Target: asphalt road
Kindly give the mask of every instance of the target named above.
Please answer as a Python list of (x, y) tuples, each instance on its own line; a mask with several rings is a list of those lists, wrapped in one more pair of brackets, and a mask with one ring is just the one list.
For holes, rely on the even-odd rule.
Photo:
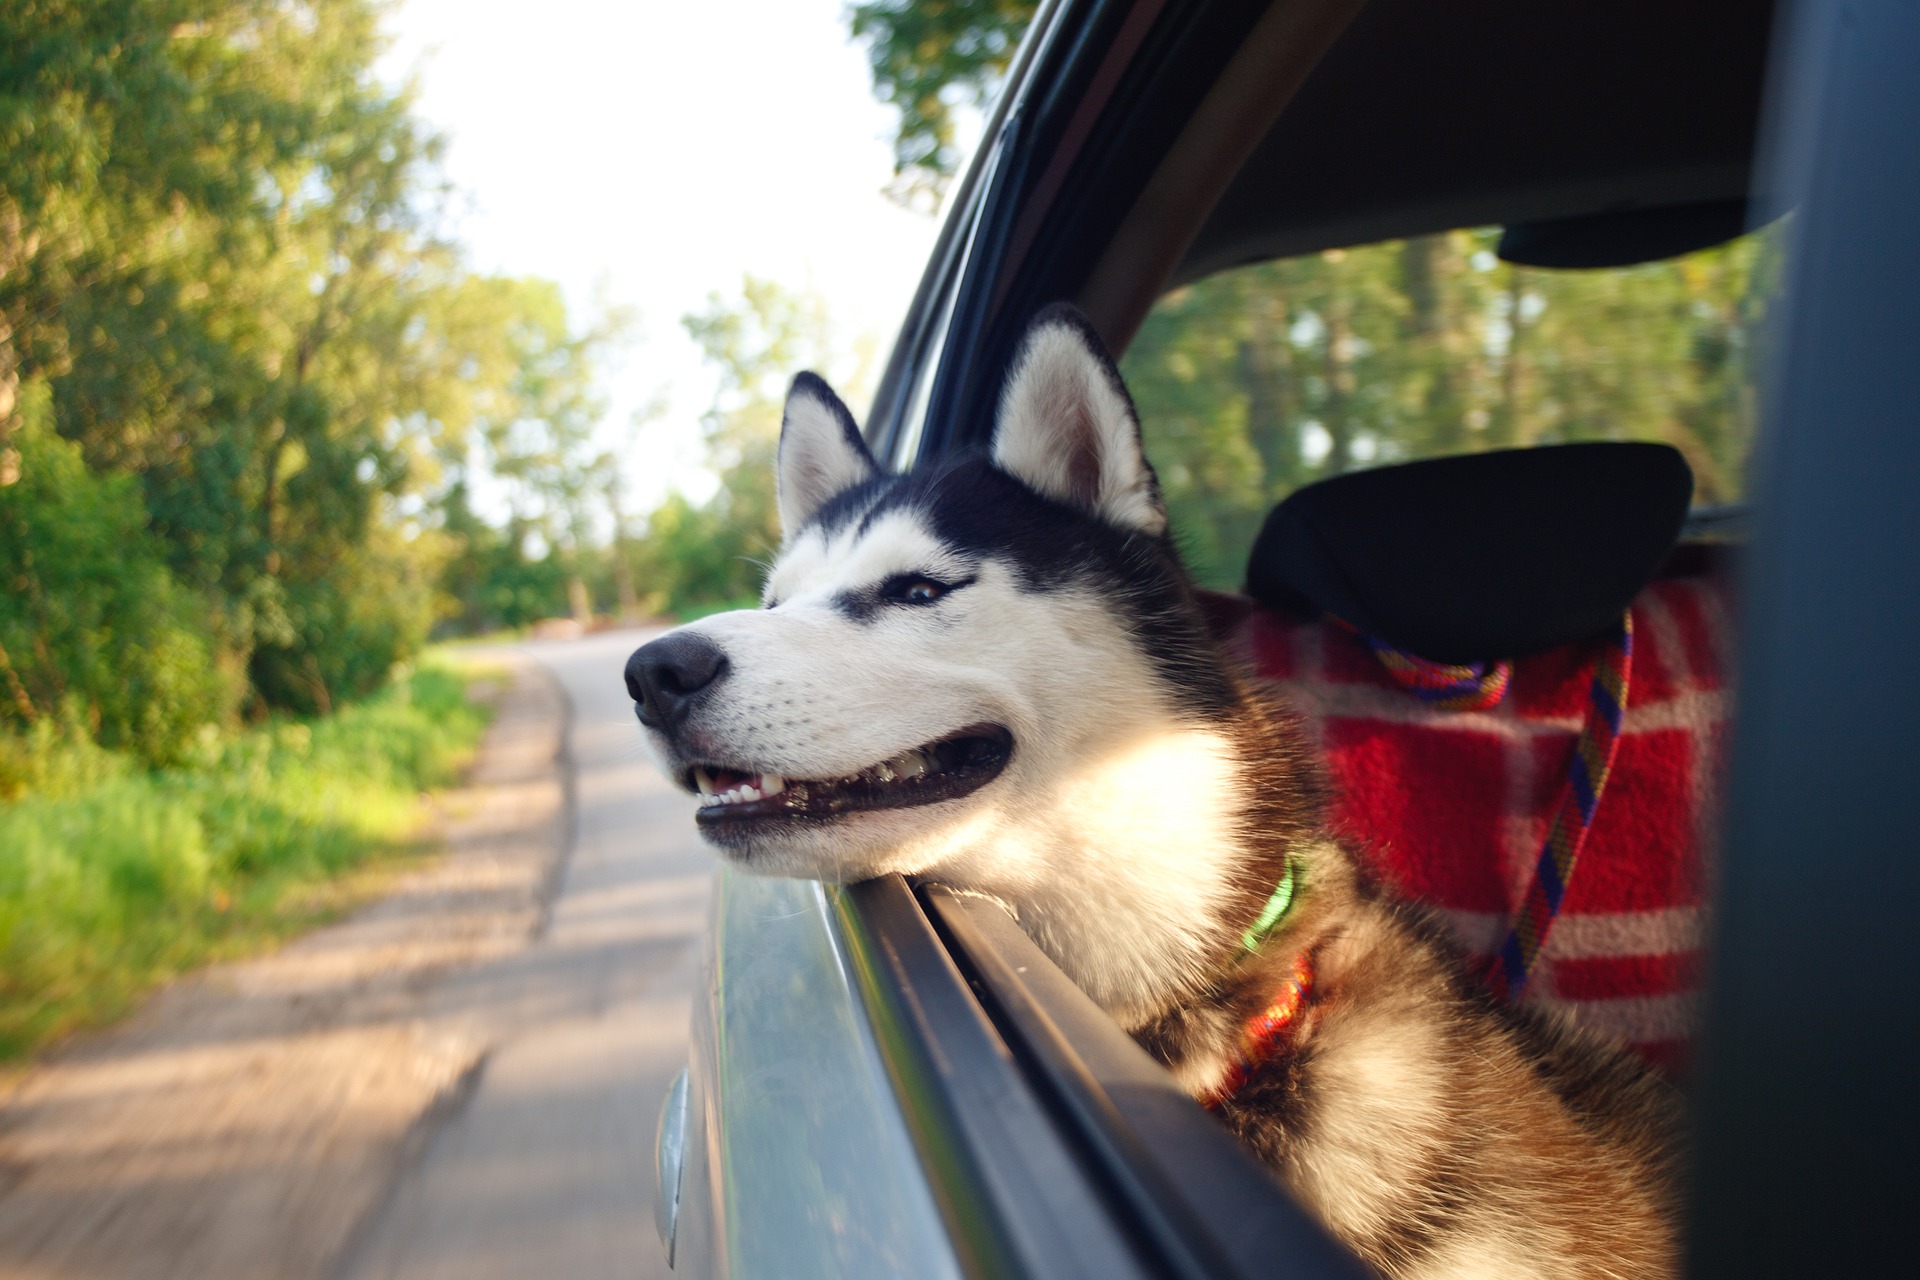
[(690, 804), (646, 762), (620, 675), (626, 657), (648, 633), (618, 632), (522, 648), (556, 674), (573, 704), (569, 742), (575, 783), (574, 842), (543, 933), (525, 952), (485, 973), (492, 990), (472, 995), (495, 1010), (505, 1029), (471, 1084), (342, 1262), (339, 1280), (669, 1277), (653, 1224), (655, 1125), (665, 1090), (686, 1059), (691, 992), (710, 889), (712, 861), (694, 836)]

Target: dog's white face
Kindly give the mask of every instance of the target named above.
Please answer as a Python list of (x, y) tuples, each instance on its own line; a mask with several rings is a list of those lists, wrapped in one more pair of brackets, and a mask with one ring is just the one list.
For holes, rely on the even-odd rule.
[[(802, 375), (789, 399), (780, 452), (779, 498), (787, 538), (766, 582), (763, 609), (717, 615), (679, 629), (637, 652), (627, 673), (653, 753), (670, 776), (703, 796), (698, 825), (709, 842), (754, 871), (851, 881), (889, 872), (919, 873), (971, 860), (972, 879), (1006, 887), (1154, 833), (1173, 798), (1180, 813), (1233, 807), (1207, 790), (1219, 785), (1224, 742), (1192, 713), (1193, 692), (1170, 682), (1140, 621), (1142, 591), (1173, 591), (1164, 513), (1128, 399), (1098, 345), (1068, 316), (1037, 321), (1004, 395), (991, 455), (897, 478), (879, 474), (845, 409), (819, 379)], [(1165, 836), (1168, 847), (1190, 846), (1185, 832)]]

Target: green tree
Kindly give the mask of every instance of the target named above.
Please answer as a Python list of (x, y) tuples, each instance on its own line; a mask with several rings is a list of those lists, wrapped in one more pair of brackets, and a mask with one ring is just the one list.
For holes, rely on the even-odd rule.
[[(57, 370), (65, 359), (62, 303), (71, 295), (169, 250), (173, 231), (188, 212), (233, 215), (256, 205), (255, 175), (295, 146), (294, 137), (313, 124), (255, 74), (248, 46), (300, 16), (272, 0), (39, 0), (0, 8), (0, 456), (11, 450), (7, 437), (18, 425), (17, 405), (22, 359), (30, 357), (41, 370)], [(16, 451), (4, 469), (20, 466)]]
[[(461, 362), (462, 376), (437, 382), (459, 402), (439, 408), (442, 422), (461, 421), (467, 429), (449, 435), (457, 450), (443, 461), (450, 484), (441, 506), (453, 556), (444, 577), (460, 628), (469, 630), (524, 626), (543, 617), (591, 613), (590, 581), (601, 567), (596, 527), (616, 472), (616, 455), (595, 443), (607, 409), (597, 383), (601, 360), (628, 338), (633, 318), (619, 309), (608, 310), (587, 330), (574, 329), (558, 286), (538, 279), (471, 278), (449, 296), (444, 331)], [(505, 529), (493, 529), (471, 509), (471, 474), (483, 468), (495, 481), (509, 510)]]
[(1357, 467), (1480, 449), (1599, 439), (1647, 439), (1674, 443), (1694, 467), (1699, 501), (1735, 501), (1753, 425), (1752, 376), (1778, 252), (1777, 236), (1757, 235), (1679, 259), (1614, 271), (1546, 271), (1497, 262), (1494, 231), (1456, 232), (1239, 268), (1171, 292), (1156, 305), (1122, 362), (1179, 533), (1200, 578), (1216, 586), (1236, 586), (1247, 548), (1270, 506), (1298, 486)]
[(529, 555), (529, 545), (538, 531), (525, 519), (511, 519), (503, 529), (488, 523), (472, 511), (465, 480), (457, 481), (442, 502), (443, 528), (452, 545), (439, 585), (449, 602), (450, 629), (472, 633), (524, 628), (538, 621), (564, 613), (568, 607), (568, 577), (565, 566), (553, 555)]
[(598, 480), (581, 472), (574, 447), (600, 412), (591, 389), (604, 329), (575, 334), (551, 284), (475, 277), (440, 231), (446, 188), (438, 168), (439, 142), (413, 115), (410, 92), (389, 90), (373, 73), (383, 42), (379, 0), (37, 0), (0, 9), (0, 489), (23, 482), (29, 465), (17, 404), (22, 383), (44, 388), (53, 429), (77, 446), (93, 478), (131, 477), (131, 488), (174, 582), (194, 598), (210, 670), (246, 672), (250, 709), (324, 710), (377, 684), (417, 647), (446, 598), (433, 587), (464, 543), (441, 528), (433, 506), (461, 480), (474, 448), (542, 502), (528, 518), (565, 544)]
[[(24, 15), (4, 71), (12, 126), (24, 137), (52, 131), (59, 144), (25, 156), (7, 186), (30, 253), (11, 254), (4, 296), (20, 372), (47, 380), (60, 433), (78, 442), (95, 470), (136, 473), (177, 573), (212, 599), (221, 650), (272, 667), (275, 650), (293, 654), (312, 684), (319, 630), (302, 631), (301, 599), (343, 584), (324, 581), (368, 531), (380, 496), (397, 490), (407, 463), (392, 394), (409, 376), (393, 353), (414, 320), (408, 295), (447, 255), (424, 232), (432, 141), (411, 121), (404, 98), (379, 90), (369, 70), (379, 47), (376, 9), (363, 1), (157, 3), (37, 6)], [(284, 682), (257, 668), (255, 686), (272, 700)]]
[(134, 474), (176, 579), (205, 597), (216, 660), (248, 671), (256, 710), (275, 705), (318, 711), (369, 688), (418, 645), (442, 600), (430, 586), (455, 543), (435, 531), (430, 506), (464, 462), (476, 432), (516, 485), (586, 491), (587, 482), (563, 473), (570, 452), (526, 446), (539, 430), (572, 438), (592, 429), (592, 364), (603, 334), (573, 334), (552, 285), (474, 277), (439, 231), (445, 186), (438, 170), (439, 141), (412, 115), (410, 93), (387, 90), (372, 72), (382, 44), (376, 0), (45, 0), (0, 16), (0, 479), (20, 471), (7, 400), (22, 375), (50, 388), (54, 423), (99, 474)]
[(852, 36), (866, 43), (875, 95), (898, 110), (900, 118), (894, 141), (896, 192), (908, 200), (923, 192), (939, 198), (960, 162), (954, 136), (953, 108), (962, 101), (983, 107), (991, 98), (1036, 8), (1034, 0), (872, 0), (855, 4), (848, 10)]
[(605, 500), (617, 461), (611, 453), (592, 449), (593, 437), (606, 415), (606, 404), (596, 385), (597, 360), (629, 332), (632, 318), (620, 311), (609, 312), (593, 329), (573, 332), (559, 290), (546, 281), (517, 281), (511, 309), (519, 320), (508, 328), (513, 372), (503, 404), (505, 410), (480, 416), (493, 474), (509, 482), (516, 520), (525, 525), (537, 520), (544, 540), (561, 556), (569, 585), (569, 610), (584, 622), (592, 607), (585, 581), (594, 538), (595, 517)]
[(198, 600), (175, 582), (164, 561), (164, 547), (149, 533), (137, 482), (127, 475), (98, 475), (87, 469), (78, 448), (52, 431), (45, 384), (30, 380), (23, 386), (13, 444), (21, 461), (18, 480), (0, 489), (0, 730), (78, 730), (108, 746), (162, 765), (181, 759), (202, 727), (223, 720), (235, 694), (236, 672), (221, 672), (210, 653)]
[(814, 294), (790, 291), (768, 280), (747, 276), (737, 303), (713, 294), (706, 309), (682, 321), (719, 375), (714, 404), (702, 419), (708, 465), (720, 482), (717, 492), (704, 504), (674, 492), (647, 517), (645, 536), (635, 550), (637, 590), (658, 608), (677, 612), (713, 606), (747, 604), (756, 599), (764, 566), (777, 550), (780, 542), (774, 471), (785, 390), (795, 372), (809, 368), (822, 372), (856, 404), (869, 393), (874, 344), (863, 340), (844, 350), (835, 341), (824, 301)]

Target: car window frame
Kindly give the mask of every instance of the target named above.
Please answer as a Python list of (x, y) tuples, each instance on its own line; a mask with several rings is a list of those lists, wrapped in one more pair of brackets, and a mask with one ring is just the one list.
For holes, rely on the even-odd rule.
[(1363, 1280), (1369, 1273), (1036, 946), (998, 905), (895, 875), (828, 891), (837, 937), (963, 1270), (970, 1276), (1085, 1277), (1089, 1280), (1165, 1277), (1171, 1280), (1251, 1280), (1280, 1273), (1303, 1280)]

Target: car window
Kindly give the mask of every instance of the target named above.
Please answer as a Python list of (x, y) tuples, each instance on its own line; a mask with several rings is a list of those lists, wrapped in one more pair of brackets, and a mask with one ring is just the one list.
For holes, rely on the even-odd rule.
[(1237, 590), (1248, 550), (1270, 506), (1303, 484), (1347, 471), (1437, 455), (1585, 440), (1656, 440), (1677, 446), (1696, 473), (1696, 505), (1717, 508), (1741, 501), (1755, 414), (1754, 374), (1764, 346), (1767, 303), (1779, 274), (1778, 226), (1667, 261), (1603, 270), (1559, 270), (1511, 265), (1494, 256), (1499, 229), (1465, 230), (1244, 266), (1175, 290), (1158, 301), (1121, 363), (1184, 550), (1202, 585)]

